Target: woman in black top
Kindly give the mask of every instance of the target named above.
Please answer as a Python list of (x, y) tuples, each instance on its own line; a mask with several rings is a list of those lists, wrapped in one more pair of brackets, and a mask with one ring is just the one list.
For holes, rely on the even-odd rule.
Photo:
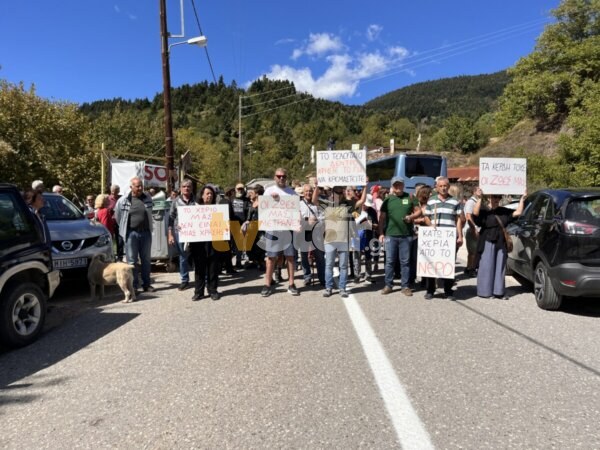
[(482, 209), (482, 192), (479, 187), (474, 194), (479, 197), (475, 205), (473, 213), (476, 224), (481, 227), (477, 251), (479, 258), (479, 268), (477, 278), (477, 293), (479, 297), (486, 298), (494, 297), (507, 300), (508, 298), (505, 292), (505, 277), (507, 250), (503, 229), (523, 212), (526, 193), (522, 195), (517, 209), (513, 210), (499, 206), (502, 195), (491, 195), (490, 200), (490, 209)]
[[(241, 229), (248, 238), (254, 235), (254, 239), (250, 249), (247, 253), (250, 261), (256, 264), (259, 270), (264, 271), (265, 269), (265, 252), (258, 244), (262, 235), (264, 235), (264, 231), (258, 231), (258, 220), (259, 196), (264, 193), (264, 188), (260, 185), (256, 185), (248, 189), (248, 197), (250, 201), (250, 205), (248, 211), (246, 220)], [(250, 242), (246, 245), (250, 248)]]

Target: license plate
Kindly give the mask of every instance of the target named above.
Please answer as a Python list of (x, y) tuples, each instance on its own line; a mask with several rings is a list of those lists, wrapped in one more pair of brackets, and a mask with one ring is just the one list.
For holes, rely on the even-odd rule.
[(56, 269), (66, 269), (75, 268), (86, 267), (88, 262), (87, 258), (72, 258), (68, 259), (58, 259), (53, 261), (54, 267)]

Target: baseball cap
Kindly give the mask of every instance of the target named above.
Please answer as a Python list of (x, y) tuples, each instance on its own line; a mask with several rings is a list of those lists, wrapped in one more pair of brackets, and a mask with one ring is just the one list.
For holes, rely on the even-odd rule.
[(371, 188), (371, 194), (377, 193), (380, 190), (381, 186), (379, 185), (373, 185)]
[(235, 188), (238, 189), (245, 189), (245, 185), (243, 183), (239, 183), (237, 184), (236, 184)]
[(365, 202), (365, 206), (369, 207), (373, 207), (373, 198), (371, 194), (367, 194)]
[(404, 185), (404, 178), (400, 177), (393, 177), (391, 181), (391, 184), (392, 186), (397, 183), (403, 183)]

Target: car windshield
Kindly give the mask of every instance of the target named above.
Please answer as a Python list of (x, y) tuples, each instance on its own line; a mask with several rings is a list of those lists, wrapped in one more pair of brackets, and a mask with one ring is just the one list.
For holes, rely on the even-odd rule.
[(600, 224), (600, 197), (595, 198), (574, 199), (569, 204), (566, 211), (566, 219), (569, 220), (582, 223), (587, 223)]
[(83, 218), (82, 212), (72, 203), (64, 197), (56, 195), (44, 195), (45, 205), (41, 210), (41, 213), (45, 216), (46, 220), (78, 220)]

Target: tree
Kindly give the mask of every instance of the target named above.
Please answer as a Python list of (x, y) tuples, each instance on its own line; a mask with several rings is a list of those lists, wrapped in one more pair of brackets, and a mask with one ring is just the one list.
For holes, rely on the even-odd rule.
[(467, 118), (454, 115), (444, 121), (444, 127), (436, 135), (435, 140), (440, 150), (447, 150), (456, 151), (464, 153), (471, 153), (479, 148), (478, 136), (473, 121)]
[(23, 84), (15, 85), (0, 79), (0, 179), (27, 187), (34, 179), (41, 179), (49, 186), (60, 182), (71, 193), (79, 193), (92, 188), (96, 179), (94, 175), (99, 172), (99, 155), (85, 150), (84, 136), (88, 126), (87, 120), (78, 110), (76, 105), (64, 102), (54, 102), (40, 98), (36, 94), (34, 85), (27, 91)]
[(523, 118), (531, 118), (537, 121), (540, 129), (557, 129), (564, 123), (571, 109), (581, 104), (586, 93), (579, 88), (588, 80), (598, 81), (600, 74), (600, 0), (563, 0), (559, 7), (552, 11), (558, 22), (548, 25), (538, 40), (535, 50), (529, 55), (521, 59), (509, 72), (513, 80), (507, 87), (500, 101), (500, 108), (496, 123), (500, 131), (507, 131)]

